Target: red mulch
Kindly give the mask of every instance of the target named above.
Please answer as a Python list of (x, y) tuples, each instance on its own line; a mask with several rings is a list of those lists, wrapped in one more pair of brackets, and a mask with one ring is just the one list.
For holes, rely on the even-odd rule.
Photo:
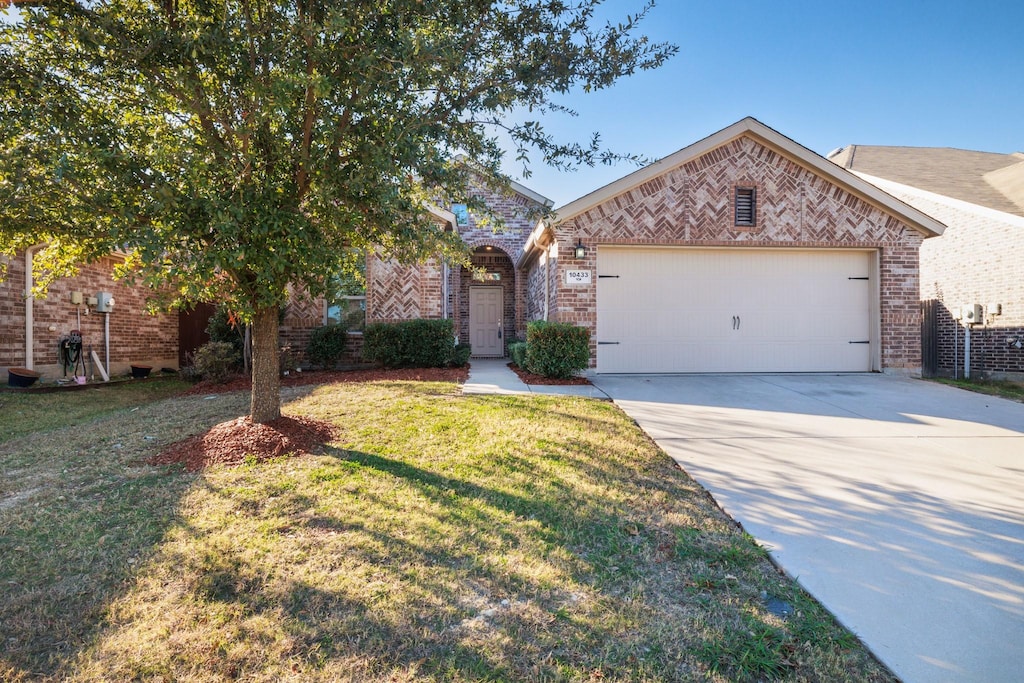
[(508, 366), (525, 384), (540, 385), (589, 385), (592, 383), (585, 377), (575, 377), (567, 379), (556, 379), (530, 373), (520, 368), (515, 363), (509, 363)]
[[(282, 417), (267, 424), (253, 424), (247, 416), (215, 425), (206, 432), (174, 443), (149, 460), (150, 464), (161, 465), (183, 463), (188, 471), (196, 471), (215, 464), (241, 465), (248, 457), (261, 461), (288, 454), (299, 455), (307, 453), (331, 439), (336, 429), (331, 423), (303, 417)], [(344, 371), (318, 371), (291, 373), (280, 381), (283, 387), (344, 382), (395, 381), (442, 381), (464, 383), (468, 377), (468, 367), (456, 368), (374, 369)], [(188, 395), (203, 395), (252, 389), (249, 377), (241, 376), (219, 383), (205, 381), (198, 383), (184, 393)]]
[(216, 425), (206, 432), (174, 443), (149, 460), (150, 464), (161, 465), (183, 463), (188, 471), (196, 471), (215, 464), (237, 465), (245, 461), (247, 456), (260, 461), (284, 455), (302, 455), (330, 440), (335, 432), (335, 427), (330, 423), (303, 417), (282, 417), (267, 424), (252, 423), (248, 417), (242, 417)]
[[(281, 379), (281, 386), (297, 386), (346, 382), (393, 381), (435, 381), (465, 383), (469, 373), (468, 366), (459, 368), (370, 369), (339, 371), (308, 371), (292, 373)], [(240, 375), (233, 379), (220, 383), (201, 381), (185, 392), (185, 395), (202, 395), (247, 390), (251, 390), (251, 382), (248, 377)]]

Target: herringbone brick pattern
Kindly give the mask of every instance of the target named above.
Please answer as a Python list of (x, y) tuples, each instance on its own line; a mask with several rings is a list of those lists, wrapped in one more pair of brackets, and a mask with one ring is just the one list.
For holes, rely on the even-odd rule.
[[(741, 136), (556, 226), (559, 252), (569, 253), (578, 238), (589, 248), (586, 259), (563, 261), (558, 268), (596, 269), (596, 253), (599, 244), (650, 244), (688, 246), (807, 247), (844, 247), (877, 249), (880, 255), (881, 354), (883, 369), (914, 373), (920, 366), (920, 346), (917, 261), (922, 236), (891, 215), (779, 151), (750, 136)], [(559, 275), (551, 300), (557, 302), (554, 315), (561, 320), (590, 327), (593, 339), (596, 333), (596, 286), (565, 285)], [(756, 213), (754, 226), (734, 225), (734, 196), (736, 187), (753, 187), (756, 191)], [(543, 277), (529, 276), (527, 301), (542, 301)]]
[(436, 258), (421, 264), (404, 265), (392, 260), (384, 260), (374, 257), (369, 260), (367, 274), (367, 322), (394, 321), (421, 318), (436, 318), (441, 316), (441, 267)]
[[(861, 199), (750, 138), (743, 137), (667, 173), (582, 214), (564, 225), (563, 233), (585, 237), (641, 243), (692, 242), (783, 244), (820, 244), (825, 242), (842, 245), (899, 240), (902, 224)], [(757, 187), (757, 218), (755, 227), (738, 227), (733, 225), (733, 192), (737, 186)]]

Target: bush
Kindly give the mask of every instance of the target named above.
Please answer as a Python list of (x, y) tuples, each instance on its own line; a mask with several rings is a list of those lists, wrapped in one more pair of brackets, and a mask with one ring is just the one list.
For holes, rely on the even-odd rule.
[(279, 371), (282, 375), (286, 375), (293, 371), (297, 371), (300, 366), (298, 354), (294, 353), (290, 346), (284, 346), (279, 349)]
[(348, 334), (343, 326), (334, 324), (315, 328), (312, 332), (306, 351), (306, 356), (310, 363), (324, 369), (333, 369), (344, 354), (347, 348)]
[(197, 349), (192, 357), (192, 364), (193, 372), (189, 373), (199, 378), (219, 382), (225, 381), (237, 372), (239, 365), (238, 352), (230, 342), (208, 342)]
[(244, 342), (244, 324), (224, 306), (220, 305), (216, 309), (214, 313), (209, 320), (206, 330), (211, 342), (229, 342), (236, 351), (240, 363), (242, 358)]
[(526, 357), (527, 343), (523, 341), (514, 341), (509, 343), (509, 353), (511, 361), (520, 368), (526, 370)]
[(394, 323), (374, 323), (366, 326), (364, 333), (363, 357), (369, 361), (378, 363), (389, 368), (418, 367), (446, 367), (452, 362), (455, 349), (452, 321), (445, 319), (435, 320), (411, 320)]
[(565, 379), (571, 377), (578, 371), (586, 369), (589, 364), (590, 353), (589, 346), (589, 330), (566, 323), (558, 323), (543, 321), (532, 321), (527, 328), (527, 346), (525, 354), (526, 369), (530, 372), (548, 377)]
[(461, 343), (456, 345), (455, 345), (451, 362), (451, 366), (460, 367), (465, 366), (469, 360), (471, 353), (471, 345)]

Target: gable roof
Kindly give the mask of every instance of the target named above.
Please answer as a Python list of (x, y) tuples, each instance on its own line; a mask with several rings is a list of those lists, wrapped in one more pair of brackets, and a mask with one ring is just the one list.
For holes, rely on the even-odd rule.
[(1018, 216), (1024, 216), (1024, 153), (1004, 154), (947, 148), (849, 145), (829, 154), (829, 160), (847, 169)]
[(555, 210), (554, 223), (571, 219), (618, 195), (628, 191), (656, 177), (666, 173), (741, 136), (748, 136), (768, 146), (798, 164), (851, 192), (929, 237), (942, 234), (945, 226), (940, 222), (903, 202), (753, 118), (747, 117), (691, 145)]
[(549, 208), (553, 206), (554, 202), (550, 199), (515, 181), (510, 181), (509, 185), (512, 190), (537, 204), (541, 205), (545, 208)]
[[(508, 184), (509, 189), (521, 196), (547, 209), (552, 208), (554, 201), (516, 181), (509, 179)], [(455, 155), (454, 160), (469, 167), (475, 173), (482, 174), (480, 166), (464, 154), (460, 154)]]

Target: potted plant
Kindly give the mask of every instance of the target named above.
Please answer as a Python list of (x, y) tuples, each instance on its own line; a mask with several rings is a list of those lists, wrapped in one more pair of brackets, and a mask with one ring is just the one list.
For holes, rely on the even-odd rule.
[(148, 365), (143, 365), (131, 364), (131, 373), (133, 378), (146, 378), (150, 373), (153, 367)]
[(8, 368), (9, 375), (8, 380), (8, 385), (14, 387), (27, 387), (31, 386), (38, 380), (41, 374), (30, 369), (20, 368)]

